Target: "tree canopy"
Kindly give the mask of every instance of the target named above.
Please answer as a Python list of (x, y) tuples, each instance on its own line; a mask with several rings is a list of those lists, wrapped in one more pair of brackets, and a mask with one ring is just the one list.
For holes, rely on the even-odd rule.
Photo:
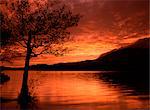
[[(79, 22), (80, 16), (79, 14), (73, 14), (68, 7), (62, 4), (61, 2), (49, 0), (44, 2), (37, 1), (31, 2), (28, 0), (8, 0), (1, 4), (0, 14), (1, 18), (1, 26), (0, 26), (2, 34), (1, 37), (1, 43), (2, 47), (6, 47), (6, 44), (16, 44), (21, 46), (25, 48), (28, 48), (29, 35), (31, 37), (30, 40), (29, 48), (31, 49), (31, 57), (36, 57), (41, 54), (46, 53), (57, 55), (63, 54), (63, 52), (67, 49), (59, 46), (61, 45), (65, 42), (69, 40), (70, 36), (69, 28), (75, 26), (77, 26), (78, 22)], [(6, 48), (5, 51), (7, 50)]]

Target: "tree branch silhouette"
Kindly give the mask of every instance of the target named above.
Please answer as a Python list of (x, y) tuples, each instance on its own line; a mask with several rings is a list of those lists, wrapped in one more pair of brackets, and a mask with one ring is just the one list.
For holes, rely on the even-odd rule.
[[(42, 4), (38, 1), (34, 1), (31, 3), (27, 0), (17, 0), (13, 1), (9, 0), (0, 5), (2, 5), (6, 7), (5, 11), (1, 10), (0, 14), (2, 18), (1, 21), (1, 26), (0, 26), (3, 32), (5, 31), (10, 34), (9, 38), (8, 39), (9, 43), (14, 44), (12, 43), (18, 44), (26, 49), (25, 62), (23, 78), (22, 86), (20, 95), (19, 96), (20, 101), (27, 102), (28, 102), (29, 98), (27, 82), (28, 78), (28, 73), (30, 60), (32, 57), (36, 57), (42, 54), (52, 54), (57, 56), (59, 55), (63, 55), (67, 48), (63, 48), (63, 44), (70, 39), (70, 35), (69, 28), (75, 26), (77, 26), (80, 18), (80, 14), (73, 14), (68, 7), (59, 2), (49, 0), (43, 4)], [(14, 55), (14, 51), (12, 54)], [(7, 53), (10, 55), (11, 53)], [(56, 46), (59, 45), (61, 46)]]

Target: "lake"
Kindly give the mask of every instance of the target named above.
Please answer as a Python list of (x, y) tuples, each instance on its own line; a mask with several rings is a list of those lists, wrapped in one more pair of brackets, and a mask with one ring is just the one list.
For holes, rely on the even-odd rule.
[[(28, 84), (30, 92), (33, 97), (35, 97), (35, 103), (30, 106), (29, 109), (42, 110), (148, 110), (149, 106), (149, 95), (145, 93), (139, 91), (133, 88), (123, 84), (119, 83), (112, 83), (111, 78), (109, 81), (104, 78), (101, 78), (101, 74), (107, 74), (110, 72), (96, 71), (30, 71), (29, 73), (29, 77)], [(13, 101), (14, 98), (15, 100), (20, 92), (22, 80), (22, 75), (23, 71), (19, 70), (15, 71), (10, 70), (8, 71), (4, 71), (4, 73), (10, 76), (10, 81), (7, 82), (2, 85), (0, 85), (1, 92), (0, 97), (2, 97), (8, 99), (12, 99), (13, 100), (9, 101), (1, 103), (1, 109), (4, 110), (20, 110), (20, 105), (16, 102), (18, 101)]]

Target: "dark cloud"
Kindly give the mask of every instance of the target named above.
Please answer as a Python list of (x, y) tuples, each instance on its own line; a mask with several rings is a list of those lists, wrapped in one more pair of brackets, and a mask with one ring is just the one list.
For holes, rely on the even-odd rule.
[(99, 38), (97, 39), (103, 39), (104, 35), (110, 35), (118, 36), (116, 40), (120, 40), (130, 38), (137, 38), (146, 35), (148, 35), (149, 31), (149, 1), (147, 0), (71, 0), (70, 3), (72, 3), (73, 6), (75, 11), (79, 13), (83, 16), (81, 19), (80, 24), (78, 29), (74, 30), (74, 32), (77, 36), (78, 35), (82, 34), (83, 35), (96, 33)]
[[(31, 59), (31, 64), (43, 63), (44, 64), (50, 64), (63, 62), (67, 62), (78, 61), (97, 58), (101, 54), (111, 50), (118, 47), (128, 45), (128, 44), (133, 42), (140, 38), (142, 38), (149, 35), (149, 0), (60, 0), (62, 1), (66, 4), (76, 13), (80, 13), (82, 16), (78, 27), (71, 30), (72, 31), (72, 35), (75, 36), (75, 40), (70, 42), (66, 44), (72, 51), (65, 56), (63, 57), (57, 57), (51, 56), (49, 55), (45, 57), (41, 56), (32, 60)], [(19, 66), (24, 64), (23, 63), (24, 59), (20, 60), (18, 60), (14, 61), (15, 66)]]

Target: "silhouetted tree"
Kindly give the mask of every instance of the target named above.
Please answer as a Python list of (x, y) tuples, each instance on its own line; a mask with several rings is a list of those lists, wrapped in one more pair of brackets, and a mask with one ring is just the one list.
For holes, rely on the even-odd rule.
[[(23, 78), (22, 86), (20, 96), (19, 94), (19, 99), (24, 101), (28, 101), (29, 95), (27, 83), (28, 79), (29, 62), (32, 57), (36, 57), (39, 55), (48, 53), (49, 54), (59, 55), (65, 52), (66, 48), (62, 48), (63, 43), (69, 39), (70, 38), (69, 33), (70, 35), (68, 28), (74, 26), (76, 26), (78, 22), (80, 17), (78, 14), (74, 14), (64, 5), (63, 4), (56, 1), (46, 1), (41, 3), (41, 1), (35, 1), (31, 2), (27, 0), (15, 0), (13, 1), (9, 0), (0, 5), (2, 6), (1, 10), (1, 30), (10, 34), (9, 39), (8, 41), (12, 43), (12, 42), (22, 46), (22, 47), (26, 48), (26, 54)], [(7, 10), (2, 10), (3, 7), (7, 8), (5, 9)]]

